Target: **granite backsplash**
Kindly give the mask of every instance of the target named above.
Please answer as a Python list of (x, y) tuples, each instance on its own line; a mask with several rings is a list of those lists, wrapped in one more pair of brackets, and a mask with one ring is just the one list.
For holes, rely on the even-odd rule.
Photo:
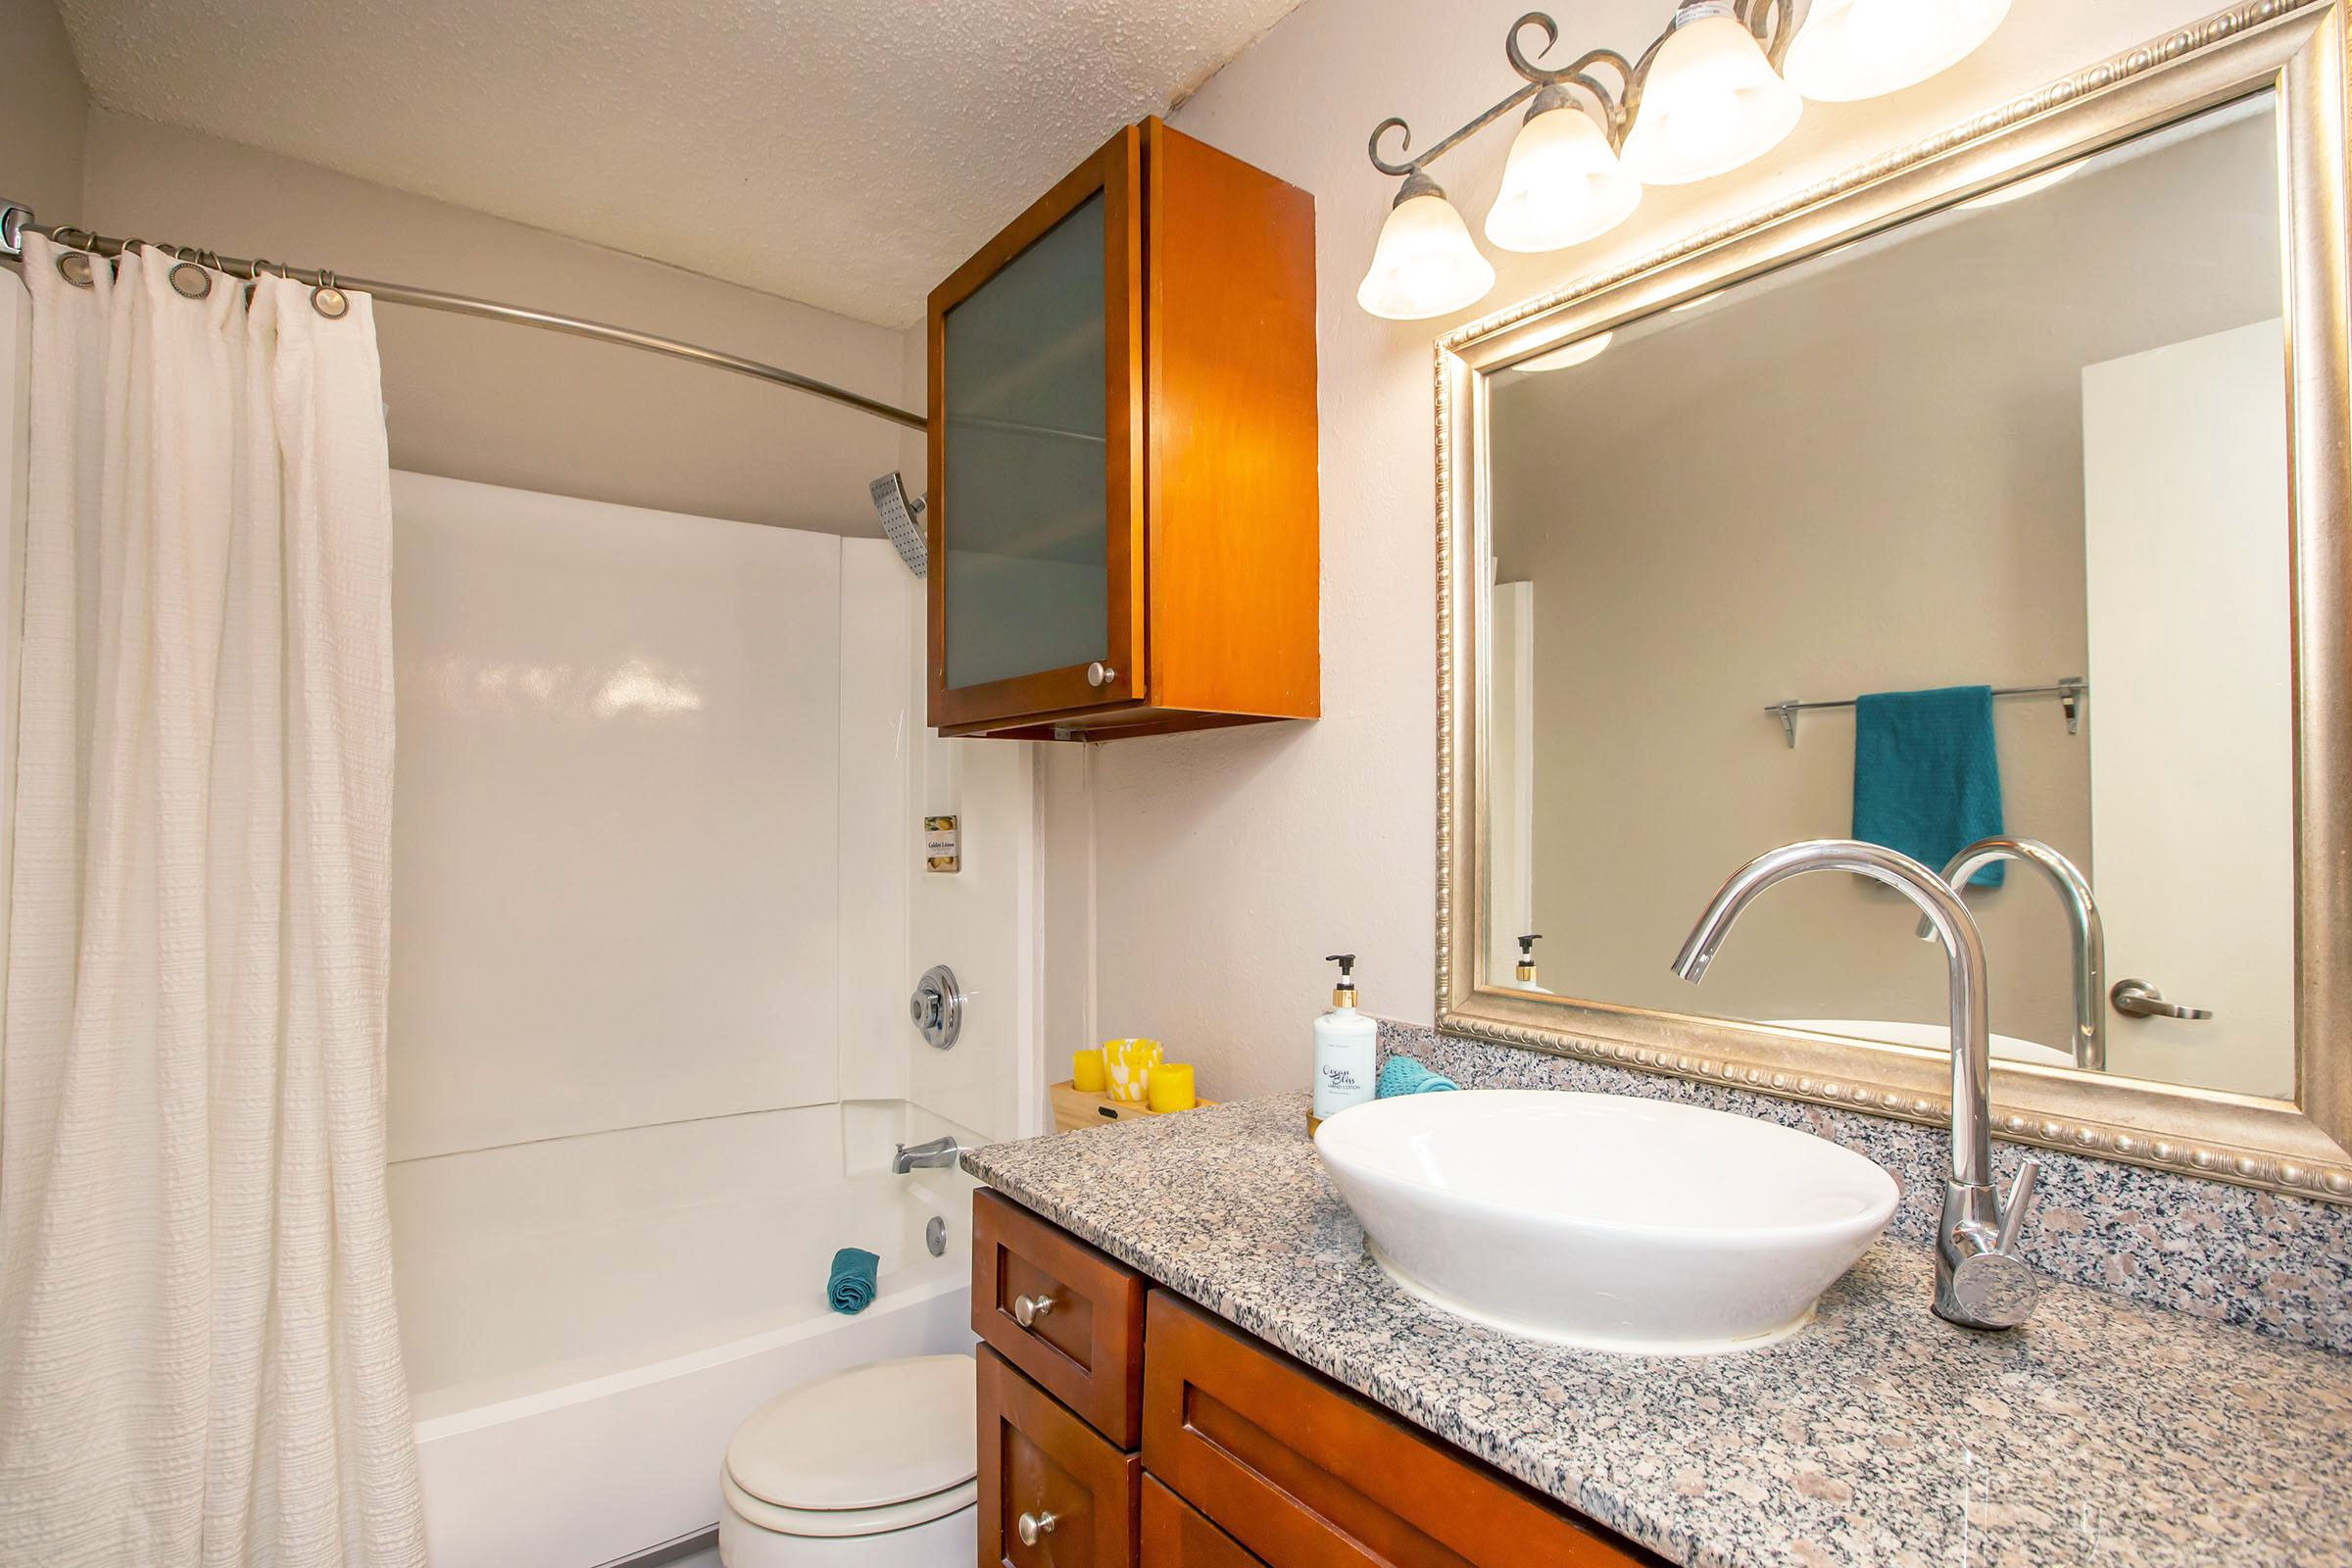
[[(2352, 1354), (2352, 1208), (2048, 1151), (2035, 1151), (2042, 1163), (2041, 1192), (2026, 1237), (2028, 1257), (2051, 1277), (2153, 1306), (2230, 1324), (2343, 1354)], [(1948, 1134), (1941, 1129), (1459, 1037), (1382, 1020), (1381, 1054), (1411, 1055), (1465, 1087), (1574, 1090), (1682, 1101), (1797, 1127), (1866, 1155), (1892, 1173), (1904, 1195), (1888, 1234), (1931, 1245), (1948, 1154)], [(1995, 1161), (2004, 1185), (2026, 1150), (1995, 1141)]]

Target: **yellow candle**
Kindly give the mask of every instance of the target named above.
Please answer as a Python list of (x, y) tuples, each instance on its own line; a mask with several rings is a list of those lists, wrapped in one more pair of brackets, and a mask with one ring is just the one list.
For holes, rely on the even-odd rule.
[(1102, 1093), (1107, 1083), (1103, 1052), (1099, 1049), (1079, 1050), (1073, 1054), (1072, 1088), (1085, 1093)]
[(1196, 1104), (1194, 1068), (1191, 1064), (1161, 1063), (1152, 1067), (1148, 1080), (1149, 1107), (1152, 1112), (1172, 1112), (1191, 1108)]
[(1103, 1048), (1109, 1096), (1119, 1102), (1141, 1104), (1146, 1102), (1149, 1074), (1161, 1055), (1159, 1042), (1141, 1038), (1104, 1041)]

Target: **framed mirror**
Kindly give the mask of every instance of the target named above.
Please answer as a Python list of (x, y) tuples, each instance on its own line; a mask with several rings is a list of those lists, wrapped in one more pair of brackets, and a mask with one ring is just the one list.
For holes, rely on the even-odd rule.
[(1925, 1121), (1948, 1115), (1943, 958), (1897, 898), (1856, 878), (1804, 878), (1760, 903), (1697, 991), (1667, 965), (1721, 881), (1762, 851), (1801, 839), (1868, 837), (1940, 867), (1988, 833), (2044, 843), (2088, 882), (2087, 902), (2025, 859), (1958, 872), (1989, 952), (1997, 1128), (2007, 1138), (2352, 1202), (2352, 556), (2347, 556), (2346, 125), (2343, 0), (2243, 5), (1722, 229), (1453, 333), (1438, 346), (1441, 560), (1439, 1026), (1457, 1032)]

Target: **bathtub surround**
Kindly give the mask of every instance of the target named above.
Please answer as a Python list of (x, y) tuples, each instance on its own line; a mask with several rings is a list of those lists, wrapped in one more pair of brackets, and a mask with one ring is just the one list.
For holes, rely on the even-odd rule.
[[(2025, 1258), (2046, 1277), (2133, 1301), (2352, 1355), (2352, 1208), (2039, 1149), (2041, 1190), (2022, 1242)], [(1411, 1056), (1468, 1089), (1543, 1089), (1627, 1095), (1703, 1105), (1797, 1128), (1862, 1153), (1892, 1172), (1903, 1195), (1887, 1235), (1922, 1247), (1932, 1245), (1948, 1156), (1947, 1130), (1473, 1040), (1384, 1020), (1380, 1030), (1384, 1058)], [(1995, 1141), (1996, 1183), (2005, 1191), (2023, 1152)]]
[(1779, 1345), (1739, 1354), (1691, 1358), (1628, 1356), (1538, 1345), (1454, 1318), (1406, 1295), (1365, 1253), (1361, 1229), (1334, 1193), (1301, 1130), (1303, 1093), (970, 1152), (965, 1166), (992, 1187), (1328, 1376), (1629, 1538), (1695, 1568), (1875, 1568), (1894, 1564), (2015, 1563), (2043, 1568), (2334, 1563), (2352, 1531), (2352, 1384), (2340, 1359), (2061, 1284), (2049, 1289), (2031, 1326), (1998, 1336), (1956, 1330), (1926, 1310), (1933, 1261), (1925, 1249), (1885, 1240), (1824, 1297), (1812, 1325)]
[(25, 250), (33, 313), (30, 473), (6, 1030), (0, 1059), (0, 1559), (65, 1568), (131, 1563), (270, 1562), (295, 1568), (424, 1564), (416, 1465), (392, 1288), (383, 1116), (392, 793), (391, 509), (373, 318), (364, 295), (330, 320), (296, 284), (266, 278), (252, 292), (148, 252), (73, 287), (37, 235)]
[[(602, 1563), (708, 1529), (719, 1515), (714, 1476), (730, 1433), (763, 1399), (804, 1380), (872, 1359), (952, 1351), (967, 1344), (968, 1181), (953, 1171), (887, 1173), (894, 1145), (1017, 1135), (1023, 971), (998, 949), (1016, 941), (1029, 812), (1025, 748), (924, 739), (919, 717), (917, 584), (889, 545), (398, 472), (393, 475), (401, 807), (394, 825), (390, 1189), (399, 1295), (433, 1562)], [(934, 1052), (909, 1026), (903, 999), (925, 963), (944, 956), (980, 995), (955, 1051)], [(967, 822), (965, 871), (919, 879), (916, 825), (928, 808)], [(873, 1301), (853, 1317), (828, 1309), (828, 1265), (842, 1248), (877, 1254)]]

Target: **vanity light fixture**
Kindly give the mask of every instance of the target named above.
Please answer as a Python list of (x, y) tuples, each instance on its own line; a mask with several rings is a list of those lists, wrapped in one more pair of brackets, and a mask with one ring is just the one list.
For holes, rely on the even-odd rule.
[(1435, 180), (1417, 168), (1409, 170), (1379, 236), (1372, 264), (1357, 292), (1359, 306), (1372, 315), (1394, 319), (1412, 319), (1447, 314), (1478, 302), (1494, 285), (1495, 270), (1478, 250), (1460, 217)]
[[(1794, 0), (1678, 0), (1665, 30), (1636, 62), (1612, 50), (1594, 48), (1564, 67), (1542, 66), (1520, 48), (1523, 29), (1541, 30), (1544, 54), (1559, 40), (1557, 24), (1543, 12), (1527, 12), (1507, 31), (1504, 53), (1525, 84), (1414, 158), (1410, 127), (1399, 116), (1382, 121), (1368, 140), (1374, 168), (1403, 180), (1357, 296), (1370, 314), (1402, 320), (1446, 315), (1474, 304), (1492, 288), (1495, 275), (1428, 169), (1437, 159), (1523, 104), (1529, 105), (1508, 157), (1499, 193), (1484, 223), (1488, 240), (1506, 251), (1549, 251), (1592, 240), (1619, 225), (1639, 206), (1642, 185), (1693, 182), (1735, 170), (1778, 146), (1801, 117), (1805, 97), (1860, 98), (1909, 85), (1954, 63), (1984, 41), (2005, 16), (2010, 0), (1816, 0), (1801, 30)], [(1399, 132), (1397, 161), (1384, 156), (1380, 144), (1392, 129)]]
[(2079, 173), (2085, 166), (2085, 161), (2078, 160), (2006, 184), (1957, 204), (1959, 210), (1972, 211), (2002, 205), (2031, 196), (2059, 184)]
[[(1645, 57), (1639, 73), (1640, 91), (1623, 145), (1623, 160), (1647, 184), (1681, 184), (1706, 179), (1743, 166), (1779, 145), (1802, 115), (1803, 99), (1777, 70), (1788, 44), (1790, 0), (1735, 5), (1732, 0), (1682, 0), (1664, 35)], [(1774, 44), (1769, 55), (1761, 42), (1768, 20)]]
[(1784, 65), (1787, 78), (1805, 98), (1817, 101), (1853, 101), (1889, 93), (1929, 79), (1972, 53), (1997, 29), (2010, 8), (2010, 0), (1815, 0)]
[(1517, 252), (1544, 252), (1578, 244), (1614, 228), (1632, 213), (1641, 200), (1642, 184), (1624, 168), (1606, 130), (1579, 107), (1568, 87), (1556, 83), (1544, 86), (1537, 94), (1508, 155), (1500, 190), (1485, 221), (1486, 236), (1498, 247)]
[(1613, 342), (1613, 332), (1605, 331), (1593, 336), (1588, 337), (1520, 364), (1515, 368), (1524, 372), (1544, 372), (1559, 370), (1586, 364), (1599, 357)]

